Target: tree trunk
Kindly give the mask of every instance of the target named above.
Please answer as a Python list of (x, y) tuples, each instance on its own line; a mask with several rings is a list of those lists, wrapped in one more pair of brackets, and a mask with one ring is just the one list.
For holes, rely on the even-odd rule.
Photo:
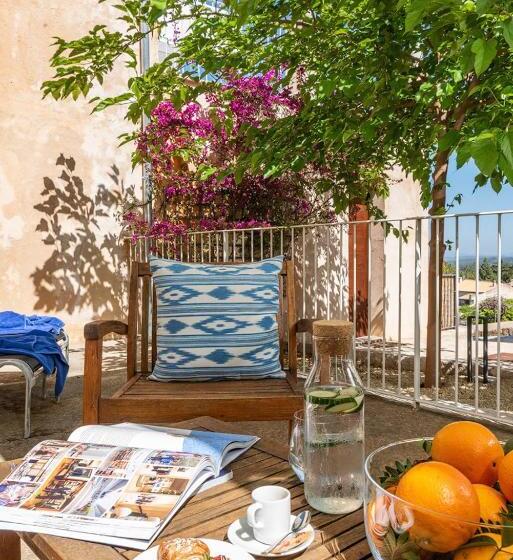
[[(440, 360), (436, 342), (438, 335), (438, 346), (440, 346), (441, 325), (440, 317), (437, 322), (436, 312), (437, 306), (437, 240), (438, 242), (438, 273), (439, 277), (438, 288), (438, 304), (440, 308), (442, 289), (441, 281), (445, 248), (444, 235), (444, 220), (440, 220), (432, 220), (429, 245), (428, 292), (428, 306), (427, 339), (426, 358), (424, 376), (424, 387), (432, 387), (436, 380), (436, 364), (440, 365)], [(437, 153), (433, 178), (432, 206), (429, 213), (433, 216), (440, 215), (445, 208), (446, 200), (446, 188), (449, 152), (445, 151)], [(438, 231), (436, 225), (437, 221), (439, 222)]]

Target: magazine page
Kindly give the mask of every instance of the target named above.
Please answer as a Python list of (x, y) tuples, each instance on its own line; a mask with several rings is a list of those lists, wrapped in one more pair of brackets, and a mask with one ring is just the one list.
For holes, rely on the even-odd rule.
[(144, 430), (146, 434), (153, 432), (167, 433), (176, 437), (180, 435), (185, 438), (181, 451), (206, 455), (210, 456), (216, 464), (219, 469), (223, 468), (256, 443), (259, 439), (258, 437), (249, 435), (206, 431), (200, 430), (184, 430), (159, 426), (152, 426), (127, 423), (117, 425), (135, 427), (140, 430)]
[[(167, 523), (177, 512), (179, 508), (175, 508), (171, 513), (167, 521), (159, 526), (155, 532), (150, 536), (142, 539), (138, 533), (131, 532), (131, 539), (124, 536), (115, 528), (111, 527), (111, 531), (107, 534), (102, 534), (95, 532), (85, 532), (83, 526), (67, 522), (64, 524), (57, 526), (39, 523), (39, 519), (34, 523), (27, 525), (26, 523), (12, 522), (7, 523), (0, 520), (0, 530), (41, 533), (73, 539), (86, 540), (92, 542), (140, 550), (145, 550), (151, 546), (165, 527)], [(200, 474), (191, 487), (191, 493), (192, 495), (199, 486), (203, 486), (208, 475), (204, 474)]]
[(254, 436), (235, 434), (153, 426), (130, 423), (124, 423), (110, 426), (84, 426), (77, 429), (70, 435), (69, 440), (83, 442), (109, 444), (119, 444), (134, 447), (152, 447), (209, 456), (215, 466), (216, 474), (224, 467), (257, 442), (258, 438)]
[(78, 443), (49, 440), (40, 443), (27, 454), (22, 462), (0, 484), (0, 522), (27, 523), (25, 530), (31, 530), (28, 525), (34, 524), (99, 535), (146, 539), (151, 539), (165, 524), (196, 487), (200, 478), (202, 482), (213, 475), (213, 468), (207, 457), (193, 454), (162, 450), (117, 447), (100, 444)]

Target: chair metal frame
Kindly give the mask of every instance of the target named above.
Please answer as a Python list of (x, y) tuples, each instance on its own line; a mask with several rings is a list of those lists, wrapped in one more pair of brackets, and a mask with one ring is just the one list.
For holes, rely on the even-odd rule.
[[(7, 366), (11, 366), (16, 368), (23, 374), (25, 381), (25, 400), (24, 423), (24, 438), (29, 438), (31, 433), (31, 410), (32, 390), (36, 383), (39, 376), (43, 373), (42, 384), (42, 398), (46, 400), (47, 392), (47, 376), (56, 374), (54, 370), (51, 374), (44, 374), (42, 366), (38, 366), (34, 371), (27, 361), (18, 357), (0, 356), (0, 368)], [(69, 336), (63, 331), (64, 337), (58, 343), (65, 356), (67, 361), (69, 361)], [(57, 397), (56, 401), (60, 401), (60, 397)], [(0, 370), (0, 374), (4, 373)]]

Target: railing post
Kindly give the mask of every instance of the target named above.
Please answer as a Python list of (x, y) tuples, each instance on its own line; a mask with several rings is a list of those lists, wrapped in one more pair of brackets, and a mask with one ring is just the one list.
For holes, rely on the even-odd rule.
[(488, 383), (488, 326), (488, 319), (483, 317), (483, 383)]
[(222, 237), (223, 241), (223, 262), (228, 262), (229, 260), (229, 235), (228, 231), (223, 231)]
[(421, 361), (420, 357), (421, 349), (421, 298), (422, 276), (422, 266), (421, 262), (422, 252), (422, 220), (417, 217), (415, 227), (415, 280), (414, 323), (414, 398), (416, 403), (420, 402)]
[(472, 328), (473, 316), (468, 316), (467, 319), (467, 381), (471, 382), (473, 378), (472, 373)]

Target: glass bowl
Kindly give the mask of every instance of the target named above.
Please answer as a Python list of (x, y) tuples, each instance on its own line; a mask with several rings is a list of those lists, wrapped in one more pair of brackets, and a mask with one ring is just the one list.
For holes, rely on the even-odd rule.
[[(496, 522), (477, 522), (417, 506), (396, 496), (394, 492), (394, 480), (399, 477), (408, 459), (412, 462), (428, 460), (429, 456), (425, 449), (430, 448), (431, 438), (418, 438), (396, 442), (382, 447), (369, 454), (365, 462), (365, 491), (364, 498), (366, 535), (373, 557), (377, 560), (451, 560), (505, 560), (513, 558), (513, 517), (510, 523), (501, 518)], [(429, 483), (425, 490), (429, 493)]]

